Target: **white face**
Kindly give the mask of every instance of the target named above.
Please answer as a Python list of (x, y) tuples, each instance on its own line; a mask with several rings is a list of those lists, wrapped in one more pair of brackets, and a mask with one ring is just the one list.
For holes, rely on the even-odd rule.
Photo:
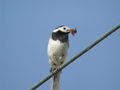
[(53, 30), (53, 32), (61, 31), (65, 33), (68, 33), (70, 29), (69, 27), (65, 26), (61, 26)]

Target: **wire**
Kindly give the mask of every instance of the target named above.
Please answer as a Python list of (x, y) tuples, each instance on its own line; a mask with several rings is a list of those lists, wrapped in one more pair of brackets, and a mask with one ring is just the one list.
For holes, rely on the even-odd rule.
[(88, 51), (96, 45), (107, 37), (118, 29), (120, 28), (120, 24), (119, 24), (113, 28), (108, 32), (106, 33), (102, 36), (96, 40), (84, 49), (73, 57), (68, 61), (62, 65), (61, 64), (60, 68), (57, 69), (48, 75), (42, 80), (36, 84), (31, 88), (30, 89), (30, 90), (34, 90), (40, 86), (41, 85), (48, 80), (55, 74), (61, 70), (63, 69), (74, 61)]

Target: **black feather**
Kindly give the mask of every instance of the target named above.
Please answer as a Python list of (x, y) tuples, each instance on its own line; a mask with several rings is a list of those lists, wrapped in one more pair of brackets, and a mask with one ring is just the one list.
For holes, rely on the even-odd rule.
[(68, 33), (70, 32), (66, 33), (62, 32), (58, 30), (58, 32), (52, 32), (52, 39), (54, 40), (58, 40), (62, 42), (63, 43), (68, 41)]

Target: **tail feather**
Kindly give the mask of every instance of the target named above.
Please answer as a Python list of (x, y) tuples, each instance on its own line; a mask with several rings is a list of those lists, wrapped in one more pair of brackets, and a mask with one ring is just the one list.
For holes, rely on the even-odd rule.
[(60, 77), (61, 71), (57, 73), (52, 77), (51, 86), (51, 90), (59, 90)]

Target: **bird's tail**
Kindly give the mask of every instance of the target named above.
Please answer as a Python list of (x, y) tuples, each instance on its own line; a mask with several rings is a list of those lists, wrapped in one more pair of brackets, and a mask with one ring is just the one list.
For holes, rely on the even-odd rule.
[(51, 85), (51, 90), (59, 90), (60, 77), (61, 71), (59, 71), (59, 72), (55, 74), (52, 78)]

